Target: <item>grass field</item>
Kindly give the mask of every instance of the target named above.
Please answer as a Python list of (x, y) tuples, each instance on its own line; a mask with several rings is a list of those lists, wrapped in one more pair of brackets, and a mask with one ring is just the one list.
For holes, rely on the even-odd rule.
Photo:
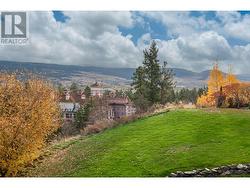
[(53, 147), (55, 154), (31, 171), (30, 176), (65, 176), (88, 177), (162, 177), (179, 170), (190, 170), (198, 168), (210, 167), (214, 167), (227, 164), (242, 163), (250, 162), (250, 110), (218, 110), (214, 111), (192, 109), (194, 110), (179, 110), (171, 111), (167, 113), (140, 120), (108, 130), (102, 133), (58, 144)]

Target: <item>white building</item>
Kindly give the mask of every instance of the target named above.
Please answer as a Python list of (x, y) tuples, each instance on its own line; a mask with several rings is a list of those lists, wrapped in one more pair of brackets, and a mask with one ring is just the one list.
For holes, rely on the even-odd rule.
[(80, 108), (80, 104), (79, 103), (65, 102), (60, 102), (59, 105), (62, 112), (62, 114), (64, 121), (74, 121), (76, 113), (79, 109)]
[(115, 90), (110, 88), (106, 88), (101, 85), (103, 84), (98, 83), (97, 81), (96, 83), (90, 86), (91, 92), (91, 96), (95, 96), (102, 97), (104, 93), (108, 91), (111, 92), (115, 92)]

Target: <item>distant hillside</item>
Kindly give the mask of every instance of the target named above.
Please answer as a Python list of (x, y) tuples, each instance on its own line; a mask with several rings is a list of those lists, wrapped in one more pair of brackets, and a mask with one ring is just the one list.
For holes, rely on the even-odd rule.
[[(68, 85), (73, 82), (77, 82), (83, 85), (91, 84), (96, 81), (102, 82), (109, 86), (124, 87), (128, 87), (131, 82), (131, 78), (136, 68), (114, 68), (100, 67), (88, 66), (66, 65), (50, 64), (40, 63), (24, 62), (4, 61), (0, 61), (0, 70), (12, 72), (18, 70), (27, 71), (42, 75), (51, 80), (55, 82), (60, 82), (64, 84)], [(205, 85), (210, 71), (208, 70), (201, 72), (195, 72), (184, 69), (176, 68), (172, 68), (175, 75), (178, 87), (201, 87)], [(250, 81), (250, 75), (244, 74), (246, 75), (238, 75), (238, 78), (245, 81)]]
[(26, 70), (38, 73), (40, 73), (56, 77), (61, 78), (59, 77), (65, 76), (69, 76), (77, 74), (83, 72), (81, 71), (87, 72), (107, 75), (116, 76), (128, 79), (130, 79), (135, 69), (133, 68), (111, 68), (87, 66), (86, 67), (74, 65), (66, 65), (50, 64), (40, 63), (22, 62), (4, 61), (0, 61), (0, 69), (3, 70), (11, 71), (20, 70)]

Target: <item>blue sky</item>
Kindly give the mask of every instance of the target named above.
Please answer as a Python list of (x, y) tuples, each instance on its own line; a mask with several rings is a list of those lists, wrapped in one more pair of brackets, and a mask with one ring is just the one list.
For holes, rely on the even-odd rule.
[(63, 11), (53, 11), (53, 15), (56, 20), (56, 21), (64, 23), (69, 19), (69, 17), (64, 15)]
[[(150, 33), (153, 39), (168, 40), (172, 38), (176, 38), (173, 36), (168, 36), (167, 29), (161, 22), (151, 18), (144, 16), (142, 16), (145, 22), (145, 24), (144, 25), (140, 24), (135, 24), (134, 27), (130, 28), (119, 26), (118, 27), (123, 36), (132, 35), (132, 41), (136, 44), (138, 40), (142, 35), (146, 33)], [(189, 13), (191, 18), (192, 17), (205, 17), (206, 20), (213, 20), (218, 22), (218, 23), (222, 22), (216, 16), (216, 12), (214, 11), (192, 11)], [(53, 11), (54, 18), (59, 22), (65, 23), (66, 21), (70, 19), (70, 17), (65, 15), (62, 11)], [(241, 40), (229, 37), (229, 38), (228, 42), (233, 45), (238, 44), (246, 44), (248, 43), (243, 40)], [(250, 11), (237, 11), (242, 15), (249, 15)], [(134, 17), (135, 16), (141, 16), (139, 12), (133, 12)]]
[(225, 71), (230, 63), (236, 73), (249, 73), (250, 67), (250, 12), (246, 11), (230, 11), (224, 12), (216, 11), (181, 11), (183, 12), (169, 11), (143, 12), (139, 11), (117, 11), (113, 12), (109, 11), (90, 12), (78, 11), (34, 11), (29, 13), (29, 23), (30, 43), (26, 46), (0, 46), (0, 60), (24, 61), (75, 65), (90, 66), (115, 67), (132, 67), (134, 68), (142, 64), (143, 58), (143, 50), (148, 47), (151, 41), (155, 40), (159, 49), (159, 56), (160, 62), (167, 61), (171, 67), (188, 69), (194, 71), (203, 71), (211, 68), (216, 59), (218, 60), (221, 68)]

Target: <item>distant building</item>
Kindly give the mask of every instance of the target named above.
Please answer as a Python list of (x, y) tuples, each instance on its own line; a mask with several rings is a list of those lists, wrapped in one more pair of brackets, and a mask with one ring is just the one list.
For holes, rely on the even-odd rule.
[[(136, 110), (132, 102), (127, 98), (117, 98), (113, 95), (109, 95), (109, 96), (98, 100), (103, 100), (106, 102), (101, 103), (101, 107), (98, 108), (102, 110), (100, 112), (96, 111), (96, 115), (100, 117), (101, 114), (105, 114), (101, 118), (112, 119), (118, 119), (125, 116), (129, 116), (135, 113), (137, 111)], [(85, 102), (86, 100), (86, 96), (85, 96), (83, 91), (79, 91), (73, 92), (67, 89), (61, 94), (60, 99), (60, 106), (62, 113), (62, 114), (64, 121), (69, 121), (74, 122), (76, 113)], [(114, 90), (109, 88), (105, 88), (101, 87), (101, 85), (96, 82), (95, 84), (91, 85), (91, 96), (96, 97), (94, 96), (102, 97), (103, 95), (106, 91), (111, 91), (109, 92), (114, 93)], [(95, 116), (93, 116), (93, 121), (95, 121)]]
[(67, 89), (65, 89), (63, 93), (60, 96), (60, 102), (74, 103), (78, 103), (83, 104), (86, 98), (86, 97), (83, 91), (79, 90), (74, 92)]
[(83, 92), (82, 91), (72, 92), (66, 89), (65, 91), (64, 89), (64, 93), (61, 94), (60, 99), (59, 105), (61, 110), (64, 121), (69, 121), (73, 122), (75, 119), (75, 115), (76, 113), (79, 109), (81, 105), (83, 105), (86, 98)]
[(91, 92), (91, 96), (96, 96), (101, 97), (103, 96), (105, 92), (114, 92), (114, 90), (110, 88), (108, 88), (102, 87), (104, 86), (100, 83), (97, 82), (95, 83), (90, 86)]
[(73, 122), (75, 119), (76, 112), (79, 110), (80, 106), (80, 104), (79, 103), (65, 102), (61, 102), (59, 103), (60, 107), (60, 108), (62, 112), (63, 120), (66, 122)]
[(112, 98), (114, 99), (109, 99), (108, 102), (109, 107), (108, 114), (108, 119), (118, 119), (124, 116), (129, 116), (135, 113), (136, 111), (136, 109), (131, 101), (127, 98)]

